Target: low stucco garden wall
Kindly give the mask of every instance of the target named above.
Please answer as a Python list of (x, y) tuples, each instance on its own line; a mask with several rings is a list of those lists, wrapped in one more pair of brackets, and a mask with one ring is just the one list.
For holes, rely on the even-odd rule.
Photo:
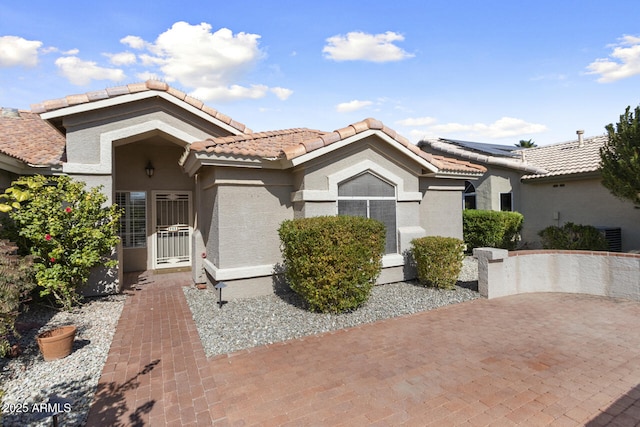
[(640, 255), (636, 254), (605, 252), (547, 250), (517, 251), (510, 252), (502, 249), (488, 248), (475, 248), (474, 253), (478, 260), (478, 287), (481, 294), (490, 299), (514, 294), (538, 292), (554, 292), (577, 293), (623, 298), (640, 301)]

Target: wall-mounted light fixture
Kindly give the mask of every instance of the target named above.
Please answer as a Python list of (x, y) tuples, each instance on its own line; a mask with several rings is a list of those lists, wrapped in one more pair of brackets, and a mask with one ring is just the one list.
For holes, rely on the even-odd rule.
[(147, 175), (150, 179), (153, 175), (155, 170), (151, 162), (149, 161), (146, 166), (145, 169)]

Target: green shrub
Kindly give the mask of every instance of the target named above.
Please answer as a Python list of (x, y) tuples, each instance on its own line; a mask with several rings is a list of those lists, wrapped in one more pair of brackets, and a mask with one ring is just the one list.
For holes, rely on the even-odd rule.
[(599, 230), (592, 226), (575, 224), (568, 222), (561, 227), (553, 226), (548, 227), (537, 233), (541, 236), (544, 249), (576, 250), (583, 250), (604, 251), (608, 250), (608, 244), (604, 236)]
[(11, 348), (10, 338), (19, 336), (15, 328), (15, 322), (25, 302), (29, 300), (30, 294), (36, 284), (33, 272), (31, 257), (21, 257), (16, 255), (17, 247), (12, 245), (8, 241), (4, 240), (0, 242), (0, 357), (5, 357), (9, 352)]
[(383, 224), (374, 220), (360, 217), (342, 216), (316, 217), (284, 221), (278, 230), (281, 242), (281, 248), (286, 269), (285, 275), (291, 288), (305, 300), (312, 311), (339, 313), (357, 308), (367, 300), (371, 289), (381, 270), (381, 262), (385, 244), (385, 228)]
[(523, 215), (517, 212), (492, 211), (482, 210), (463, 210), (463, 235), (468, 251), (478, 247), (491, 247), (512, 250), (516, 248), (518, 242), (519, 234), (522, 228), (524, 219)]
[(38, 175), (22, 178), (11, 185), (2, 196), (7, 202), (0, 204), (0, 211), (9, 212), (9, 217), (12, 222), (7, 228), (17, 233), (9, 238), (33, 255), (37, 281), (41, 296), (52, 295), (58, 304), (67, 310), (80, 301), (79, 289), (88, 281), (91, 270), (97, 266), (114, 267), (118, 262), (110, 258), (113, 249), (119, 241), (116, 231), (119, 215), (117, 206), (104, 207), (106, 199), (98, 187), (87, 190), (83, 182), (73, 180), (66, 176), (46, 177)]
[(464, 243), (462, 240), (450, 237), (430, 236), (411, 240), (412, 247), (411, 252), (416, 263), (418, 278), (420, 284), (439, 288), (450, 289), (454, 287), (456, 283), (462, 267)]

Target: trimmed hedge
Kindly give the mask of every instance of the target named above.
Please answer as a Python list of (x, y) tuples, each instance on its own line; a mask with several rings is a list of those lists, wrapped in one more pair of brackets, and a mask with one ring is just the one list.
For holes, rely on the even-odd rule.
[(608, 244), (603, 234), (599, 230), (592, 226), (575, 224), (569, 222), (560, 227), (554, 226), (550, 226), (537, 233), (541, 236), (544, 249), (579, 250), (608, 251)]
[(371, 289), (380, 273), (385, 244), (385, 226), (380, 222), (362, 217), (344, 216), (324, 216), (283, 221), (278, 231), (281, 242), (281, 249), (286, 269), (285, 275), (291, 288), (305, 300), (312, 311), (337, 313), (352, 310), (360, 306), (368, 299)]
[(522, 229), (524, 217), (518, 212), (493, 211), (483, 210), (463, 210), (463, 235), (468, 251), (478, 247), (491, 247), (512, 250), (516, 248), (519, 238), (519, 233)]
[(461, 270), (464, 257), (464, 242), (459, 239), (449, 237), (431, 236), (411, 240), (413, 258), (416, 263), (419, 283), (423, 285), (447, 289), (454, 288)]

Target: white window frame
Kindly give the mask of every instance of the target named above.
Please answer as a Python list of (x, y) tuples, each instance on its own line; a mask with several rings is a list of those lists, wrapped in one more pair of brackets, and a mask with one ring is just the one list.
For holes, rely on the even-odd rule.
[[(115, 192), (116, 202), (118, 198), (118, 194), (125, 194), (125, 204), (123, 205), (118, 204), (118, 207), (123, 209), (122, 216), (118, 224), (119, 228), (118, 233), (121, 239), (123, 249), (146, 249), (147, 247), (148, 210), (148, 195), (146, 191), (130, 190), (119, 190)], [(140, 193), (144, 194), (144, 234), (140, 240), (136, 236), (136, 232), (132, 231), (123, 231), (120, 229), (122, 217), (124, 217), (125, 228), (132, 229), (134, 222), (134, 218), (132, 218), (131, 205), (131, 193)], [(125, 234), (130, 238), (124, 238)], [(141, 243), (136, 246), (135, 242)], [(127, 244), (133, 242), (133, 245)]]

